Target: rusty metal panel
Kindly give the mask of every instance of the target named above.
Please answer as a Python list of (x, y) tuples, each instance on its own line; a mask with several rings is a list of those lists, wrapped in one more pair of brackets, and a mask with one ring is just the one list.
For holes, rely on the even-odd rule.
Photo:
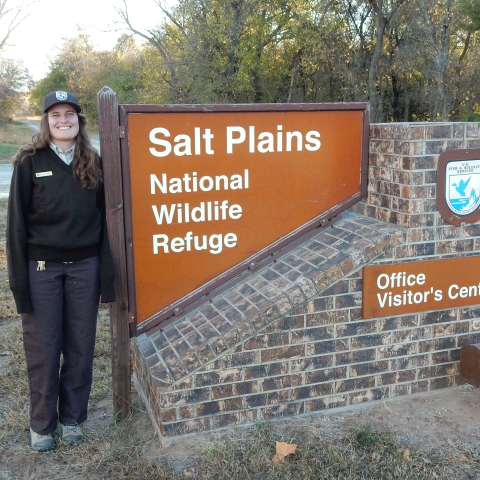
[(477, 387), (480, 387), (480, 344), (471, 344), (462, 346), (460, 350), (460, 367), (459, 372), (461, 377), (463, 378), (469, 383)]
[(365, 195), (368, 152), (368, 105), (362, 104), (315, 104), (311, 105), (199, 106), (121, 106), (122, 123), (127, 133), (121, 144), (126, 195), (127, 253), (129, 260), (129, 304), (133, 305), (139, 330), (148, 330), (173, 315), (181, 315), (190, 304), (313, 229), (324, 224), (331, 218), (358, 201)]

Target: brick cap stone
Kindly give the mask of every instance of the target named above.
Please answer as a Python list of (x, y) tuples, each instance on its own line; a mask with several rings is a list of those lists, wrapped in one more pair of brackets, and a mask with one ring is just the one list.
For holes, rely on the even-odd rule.
[(135, 338), (136, 346), (149, 370), (155, 385), (163, 390), (173, 387), (190, 375), (214, 360), (234, 351), (242, 343), (261, 332), (277, 320), (291, 314), (306, 304), (313, 298), (345, 277), (371, 263), (388, 248), (405, 243), (405, 233), (404, 228), (348, 211), (342, 214), (343, 218), (330, 228), (322, 231), (293, 250), (278, 258), (276, 262), (272, 263), (177, 321), (149, 336), (146, 332)]

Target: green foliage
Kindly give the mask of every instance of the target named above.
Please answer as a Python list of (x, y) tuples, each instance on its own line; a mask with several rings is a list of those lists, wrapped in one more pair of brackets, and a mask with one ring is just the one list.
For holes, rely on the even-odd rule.
[(44, 96), (54, 90), (69, 90), (77, 96), (85, 114), (90, 121), (95, 123), (97, 119), (97, 93), (103, 86), (108, 85), (117, 92), (120, 103), (139, 103), (139, 97), (138, 92), (144, 89), (141, 72), (144, 62), (140, 49), (131, 37), (125, 36), (120, 37), (116, 46), (111, 52), (95, 51), (89, 36), (81, 33), (78, 37), (65, 40), (60, 52), (52, 62), (50, 71), (46, 77), (38, 82), (31, 91), (31, 98), (37, 113), (41, 114), (41, 107)]
[(475, 105), (472, 110), (466, 108), (462, 108), (459, 112), (458, 116), (457, 121), (468, 122), (480, 122), (480, 107), (477, 105)]
[(16, 110), (22, 103), (22, 93), (31, 83), (31, 78), (27, 70), (22, 63), (7, 59), (0, 58), (0, 120), (10, 119), (14, 115)]
[(465, 26), (470, 32), (475, 32), (480, 30), (480, 0), (459, 0), (459, 10), (469, 19)]
[(374, 446), (380, 441), (381, 437), (378, 433), (374, 432), (369, 426), (361, 426), (350, 430), (351, 434), (349, 438), (351, 442), (355, 447), (362, 448), (370, 448)]
[(135, 30), (128, 22), (128, 14), (123, 12), (123, 18), (134, 36), (146, 42), (139, 46), (130, 35), (121, 35), (116, 47), (110, 51), (96, 51), (85, 33), (66, 40), (59, 53), (52, 61), (49, 74), (32, 88), (31, 97), (39, 110), (44, 94), (56, 89), (67, 89), (77, 94), (88, 118), (96, 122), (96, 94), (106, 84), (116, 92), (120, 103), (226, 103), (371, 101), (372, 121), (422, 121), (470, 118), (480, 100), (479, 74), (480, 34), (474, 32), (479, 28), (480, 0), (400, 0), (372, 2), (361, 0), (297, 0), (291, 3), (280, 0), (180, 0), (170, 11), (158, 3), (160, 17), (156, 27), (147, 32)]
[(40, 115), (42, 114), (42, 106), (43, 98), (49, 93), (55, 90), (68, 90), (68, 83), (66, 73), (62, 72), (58, 65), (52, 63), (50, 71), (46, 77), (38, 81), (30, 91), (30, 98), (34, 106), (34, 110), (35, 114)]

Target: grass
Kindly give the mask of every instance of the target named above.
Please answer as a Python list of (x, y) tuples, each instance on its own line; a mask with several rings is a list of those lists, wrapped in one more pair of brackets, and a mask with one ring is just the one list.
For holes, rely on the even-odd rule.
[(33, 133), (30, 129), (21, 123), (16, 121), (10, 121), (6, 122), (0, 122), (0, 164), (10, 163), (13, 156), (20, 147), (21, 146), (31, 142)]
[[(416, 450), (406, 445), (391, 432), (378, 432), (371, 426), (363, 425), (345, 430), (317, 424), (314, 428), (292, 428), (286, 423), (260, 423), (252, 427), (231, 429), (204, 444), (201, 455), (180, 461), (160, 456), (152, 458), (145, 454), (149, 441), (144, 432), (149, 430), (149, 419), (140, 401), (134, 399), (132, 418), (116, 425), (108, 414), (104, 423), (92, 419), (84, 425), (88, 441), (74, 449), (62, 441), (57, 430), (55, 436), (58, 446), (55, 451), (36, 455), (27, 446), (28, 394), (19, 321), (9, 320), (0, 331), (0, 352), (11, 352), (8, 356), (0, 357), (0, 363), (7, 364), (1, 377), (0, 390), (0, 433), (0, 452), (11, 452), (21, 475), (3, 477), (0, 466), (0, 478), (29, 478), (39, 480), (50, 478), (89, 479), (106, 479), (133, 478), (141, 480), (177, 480), (188, 478), (203, 480), (273, 480), (396, 479), (400, 480), (475, 479), (480, 465), (480, 454), (475, 445), (452, 445), (448, 453)], [(96, 407), (101, 403), (110, 405), (110, 344), (108, 314), (107, 309), (100, 309), (94, 364), (94, 380), (89, 416), (96, 417)], [(275, 444), (280, 441), (298, 444), (296, 452), (277, 465), (270, 460), (275, 453)]]
[[(15, 465), (17, 470), (21, 467), (22, 474), (12, 478), (116, 478), (165, 479), (173, 477), (162, 474), (159, 464), (151, 462), (142, 457), (142, 442), (132, 431), (132, 425), (147, 419), (145, 411), (137, 399), (134, 404), (132, 417), (127, 421), (116, 425), (109, 414), (105, 415), (106, 422), (95, 421), (87, 422), (85, 428), (88, 441), (74, 450), (60, 438), (58, 429), (54, 434), (58, 447), (55, 451), (39, 455), (33, 453), (28, 446), (28, 388), (20, 322), (14, 319), (4, 320), (0, 324), (0, 399), (0, 460), (4, 452), (11, 452), (15, 459), (20, 460), (21, 465)], [(96, 406), (100, 403), (110, 402), (111, 394), (111, 364), (108, 310), (102, 308), (99, 313), (97, 333), (98, 338), (94, 356), (94, 381), (89, 407), (91, 416), (95, 416)], [(65, 470), (69, 472), (67, 477), (63, 477)], [(0, 478), (3, 478), (0, 467)]]
[(5, 236), (6, 220), (8, 200), (6, 199), (0, 199), (0, 319), (5, 318), (10, 318), (14, 316), (16, 312), (14, 301), (9, 287), (8, 278), (6, 256)]
[[(188, 466), (165, 459), (147, 457), (144, 452), (147, 442), (141, 433), (149, 421), (141, 404), (137, 399), (133, 405), (133, 414), (129, 420), (119, 424), (110, 421), (100, 426), (92, 422), (86, 428), (87, 442), (73, 449), (62, 441), (56, 432), (57, 450), (43, 454), (32, 454), (26, 445), (28, 414), (27, 388), (19, 322), (12, 322), (0, 331), (0, 351), (9, 351), (8, 362), (7, 374), (2, 376), (0, 396), (8, 398), (0, 412), (0, 451), (14, 450), (16, 459), (22, 458), (22, 476), (4, 478), (39, 478), (103, 479), (134, 478), (141, 480), (177, 480), (187, 478), (206, 480), (224, 479), (239, 480), (271, 480), (396, 479), (400, 480), (439, 479), (475, 479), (480, 461), (480, 452), (463, 450), (467, 463), (457, 452), (450, 455), (414, 450), (407, 447), (391, 432), (378, 432), (366, 425), (344, 431), (319, 428), (313, 435), (311, 430), (291, 429), (281, 424), (260, 423), (253, 427), (228, 430), (228, 434), (206, 443), (202, 455), (193, 459)], [(98, 339), (94, 362), (95, 375), (92, 405), (109, 397), (110, 352), (109, 348), (108, 317), (103, 309), (99, 317)], [(271, 462), (278, 441), (298, 444), (296, 452), (277, 465)]]
[(5, 159), (11, 159), (15, 154), (18, 151), (19, 145), (7, 144), (3, 143), (5, 144), (0, 144), (0, 158)]
[[(445, 456), (407, 449), (392, 433), (376, 432), (366, 425), (352, 429), (346, 435), (341, 431), (332, 438), (323, 438), (321, 430), (319, 436), (307, 436), (301, 432), (293, 435), (275, 427), (271, 424), (260, 424), (249, 429), (236, 433), (226, 441), (222, 440), (210, 445), (201, 461), (191, 470), (192, 478), (205, 479), (226, 479), (239, 480), (248, 479), (269, 480), (300, 479), (304, 480), (329, 479), (397, 479), (401, 480), (455, 478), (476, 478), (475, 463), (466, 469), (460, 458), (455, 461)], [(269, 459), (275, 454), (275, 441), (299, 444), (296, 453), (285, 458), (282, 463), (274, 464)]]

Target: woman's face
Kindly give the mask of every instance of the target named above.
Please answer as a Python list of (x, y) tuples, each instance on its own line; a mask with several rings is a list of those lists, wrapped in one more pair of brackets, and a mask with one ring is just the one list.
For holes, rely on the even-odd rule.
[(65, 150), (74, 145), (76, 136), (78, 135), (79, 127), (78, 115), (74, 107), (69, 104), (65, 104), (61, 103), (53, 106), (47, 113), (51, 142)]

